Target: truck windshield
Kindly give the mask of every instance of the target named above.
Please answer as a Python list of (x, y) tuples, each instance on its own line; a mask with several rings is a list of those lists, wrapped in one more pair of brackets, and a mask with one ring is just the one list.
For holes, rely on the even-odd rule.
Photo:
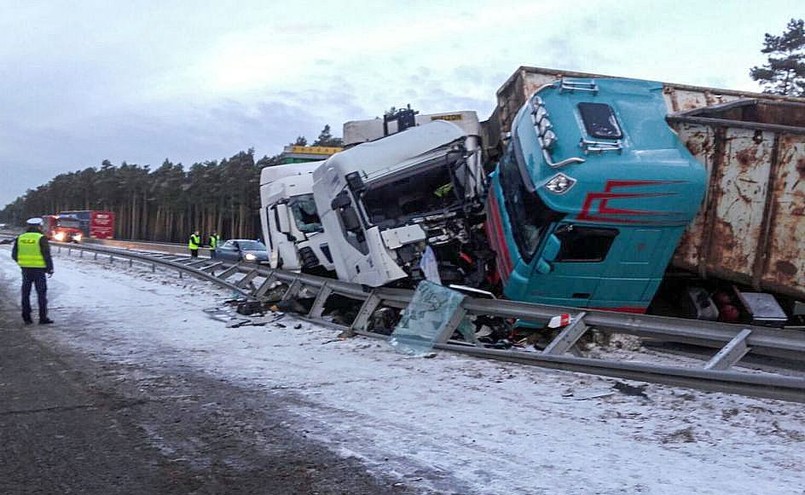
[(304, 194), (290, 199), (289, 204), (293, 214), (294, 219), (298, 229), (304, 233), (323, 232), (321, 221), (319, 217), (314, 199), (313, 194)]
[(502, 160), (500, 166), (500, 181), (503, 193), (505, 207), (510, 219), (512, 232), (521, 257), (528, 263), (532, 260), (547, 225), (561, 218), (561, 214), (548, 208), (535, 192), (528, 191), (519, 169), (515, 150), (512, 144)]
[(79, 220), (71, 218), (58, 218), (57, 223), (58, 227), (80, 229), (80, 224)]
[(388, 227), (404, 224), (412, 215), (420, 215), (458, 205), (457, 193), (453, 191), (453, 183), (448, 164), (443, 156), (405, 171), (367, 184), (367, 189), (363, 196), (364, 207), (372, 224)]

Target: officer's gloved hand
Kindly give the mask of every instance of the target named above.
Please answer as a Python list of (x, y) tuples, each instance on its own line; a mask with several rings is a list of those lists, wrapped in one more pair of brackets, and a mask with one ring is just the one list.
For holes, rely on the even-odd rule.
[(48, 276), (52, 276), (54, 272), (54, 270), (50, 269), (52, 270), (48, 270), (47, 273)]

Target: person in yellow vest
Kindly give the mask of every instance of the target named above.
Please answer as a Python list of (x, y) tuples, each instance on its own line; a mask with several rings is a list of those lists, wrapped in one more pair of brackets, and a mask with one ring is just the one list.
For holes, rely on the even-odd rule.
[(216, 257), (216, 249), (220, 242), (220, 237), (214, 229), (209, 238), (209, 244), (210, 258), (213, 259)]
[(48, 318), (47, 309), (47, 288), (46, 275), (52, 275), (54, 271), (48, 240), (41, 232), (42, 218), (32, 218), (27, 221), (28, 228), (26, 232), (17, 237), (12, 247), (12, 257), (22, 269), (22, 317), (25, 324), (32, 324), (30, 298), (32, 284), (35, 288), (37, 293), (39, 316), (39, 324), (50, 324), (54, 321)]
[(191, 258), (198, 258), (198, 253), (199, 247), (201, 244), (201, 240), (198, 229), (189, 237), (188, 247), (190, 251)]

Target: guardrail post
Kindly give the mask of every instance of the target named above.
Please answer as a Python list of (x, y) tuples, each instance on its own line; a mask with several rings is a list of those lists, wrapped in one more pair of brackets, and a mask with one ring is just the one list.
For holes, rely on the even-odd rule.
[(249, 272), (235, 284), (239, 287), (244, 287), (250, 283), (259, 273), (259, 271), (256, 267)]
[(574, 321), (563, 329), (550, 343), (543, 351), (542, 354), (555, 355), (561, 355), (571, 349), (588, 328), (583, 319), (587, 312), (581, 312), (574, 317)]
[(751, 350), (746, 343), (748, 336), (752, 333), (750, 329), (743, 329), (715, 355), (706, 364), (704, 368), (708, 370), (726, 370), (735, 364), (747, 354)]
[(460, 304), (455, 310), (448, 321), (445, 325), (441, 333), (434, 342), (436, 343), (446, 343), (453, 334), (467, 314), (467, 310)]
[(239, 271), (239, 265), (233, 265), (228, 268), (219, 274), (214, 276), (217, 278), (223, 280), (227, 279), (230, 276)]
[(320, 288), (320, 289), (308, 314), (308, 318), (320, 318), (322, 315), (326, 301), (334, 291), (326, 281)]
[(362, 305), (355, 319), (350, 327), (350, 330), (355, 331), (367, 331), (366, 328), (370, 317), (382, 301), (374, 290), (366, 299)]
[(301, 289), (303, 284), (298, 276), (289, 286), (283, 295), (280, 301), (286, 301), (294, 297), (298, 294)]
[(254, 296), (258, 299), (262, 298), (272, 287), (272, 286), (277, 280), (277, 278), (273, 270), (272, 270), (268, 276), (266, 277), (264, 281), (256, 291), (255, 290)]

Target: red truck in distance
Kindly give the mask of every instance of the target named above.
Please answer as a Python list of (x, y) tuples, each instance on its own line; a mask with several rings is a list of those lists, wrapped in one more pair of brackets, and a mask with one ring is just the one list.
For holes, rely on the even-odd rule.
[(79, 219), (69, 216), (55, 215), (42, 215), (43, 225), (43, 234), (50, 240), (60, 242), (81, 242), (84, 235), (80, 227)]
[(83, 237), (87, 237), (95, 239), (110, 239), (114, 238), (115, 228), (115, 215), (112, 211), (89, 210), (72, 210), (60, 212), (58, 216), (62, 218), (68, 217), (77, 220)]

